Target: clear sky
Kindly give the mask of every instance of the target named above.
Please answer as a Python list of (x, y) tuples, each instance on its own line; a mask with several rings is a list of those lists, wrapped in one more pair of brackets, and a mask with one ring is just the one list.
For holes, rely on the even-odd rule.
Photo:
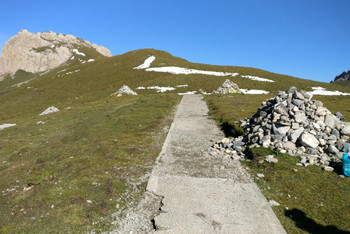
[(1, 0), (0, 29), (0, 47), (21, 29), (26, 29), (32, 32), (51, 31), (59, 33), (71, 34), (97, 44), (102, 45), (110, 49), (113, 55), (118, 55), (135, 49), (150, 48), (168, 51), (175, 56), (181, 57), (193, 62), (221, 65), (232, 65), (254, 67), (270, 71), (318, 81), (329, 82), (337, 75), (350, 69), (350, 0), (175, 0), (102, 0), (98, 1), (84, 0), (62, 0), (58, 1), (36, 0)]

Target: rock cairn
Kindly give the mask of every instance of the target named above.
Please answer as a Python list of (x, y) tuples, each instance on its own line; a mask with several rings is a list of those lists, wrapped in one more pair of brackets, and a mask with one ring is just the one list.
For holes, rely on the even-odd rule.
[(335, 116), (325, 107), (321, 101), (311, 100), (312, 96), (310, 93), (303, 91), (298, 92), (295, 87), (291, 87), (285, 92), (280, 92), (276, 97), (263, 102), (256, 113), (251, 117), (237, 122), (245, 131), (245, 135), (235, 138), (230, 139), (226, 138), (218, 142), (210, 149), (209, 153), (213, 155), (219, 152), (224, 152), (231, 155), (233, 159), (244, 159), (247, 147), (264, 147), (294, 156), (301, 156), (301, 161), (299, 165), (317, 165), (322, 166), (328, 170), (333, 170), (328, 166), (331, 161), (340, 161), (342, 154), (350, 144), (350, 123), (343, 122), (344, 117), (338, 112)]
[(113, 95), (122, 96), (122, 94), (135, 95), (139, 95), (131, 89), (131, 88), (126, 85), (123, 85), (118, 91), (110, 95)]
[(213, 93), (226, 94), (241, 93), (241, 91), (238, 86), (238, 85), (232, 82), (231, 80), (227, 79), (226, 79), (224, 83), (216, 90), (213, 91)]

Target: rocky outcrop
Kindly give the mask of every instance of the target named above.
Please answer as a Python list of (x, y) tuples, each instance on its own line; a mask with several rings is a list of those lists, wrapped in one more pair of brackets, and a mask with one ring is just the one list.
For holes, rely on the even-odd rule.
[(123, 85), (118, 91), (110, 95), (115, 95), (120, 96), (124, 94), (131, 95), (139, 95), (131, 89), (131, 88), (126, 85)]
[(216, 90), (213, 91), (213, 93), (222, 94), (226, 94), (241, 93), (241, 91), (238, 86), (238, 85), (232, 82), (231, 80), (227, 79), (226, 79), (224, 83)]
[(72, 51), (79, 46), (91, 48), (95, 50), (102, 55), (110, 57), (111, 53), (108, 49), (78, 38), (72, 35), (59, 34), (52, 32), (46, 32), (32, 33), (22, 29), (18, 34), (8, 40), (2, 49), (0, 60), (0, 80), (2, 80), (6, 74), (13, 75), (18, 69), (33, 73), (46, 71), (54, 68), (64, 63), (74, 55), (77, 54)]
[(350, 70), (346, 72), (345, 71), (339, 75), (335, 77), (334, 82), (339, 81), (345, 80), (350, 81)]
[(267, 148), (294, 156), (300, 156), (301, 160), (300, 165), (306, 166), (311, 164), (326, 167), (333, 161), (340, 161), (342, 157), (342, 153), (350, 144), (350, 123), (343, 122), (339, 117), (342, 114), (333, 115), (328, 109), (324, 107), (322, 102), (315, 100), (311, 100), (312, 96), (310, 93), (302, 91), (298, 92), (295, 87), (291, 87), (288, 91), (279, 93), (276, 97), (262, 103), (256, 114), (249, 118), (237, 122), (245, 131), (245, 135), (235, 138), (223, 140), (217, 143), (212, 147), (212, 151), (221, 151), (231, 153), (233, 158), (244, 159), (246, 155), (245, 152), (248, 147), (262, 147)]

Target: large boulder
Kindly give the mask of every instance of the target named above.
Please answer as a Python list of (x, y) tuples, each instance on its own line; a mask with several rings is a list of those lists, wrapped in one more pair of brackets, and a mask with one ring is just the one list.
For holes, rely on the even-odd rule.
[(319, 146), (319, 141), (311, 134), (305, 131), (301, 134), (301, 135), (299, 139), (300, 144), (306, 147), (317, 148), (318, 144)]
[(117, 95), (119, 96), (123, 94), (132, 95), (139, 95), (131, 89), (131, 88), (126, 85), (123, 85), (118, 91), (110, 95)]
[(238, 85), (232, 82), (231, 80), (227, 79), (225, 81), (217, 90), (213, 91), (213, 93), (227, 94), (240, 93), (241, 93), (241, 91), (238, 86)]

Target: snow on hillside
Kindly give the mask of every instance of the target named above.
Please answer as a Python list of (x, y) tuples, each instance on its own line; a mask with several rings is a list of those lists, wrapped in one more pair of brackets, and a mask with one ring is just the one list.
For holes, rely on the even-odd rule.
[[(136, 69), (145, 69), (146, 71), (161, 72), (175, 74), (185, 74), (183, 75), (192, 74), (210, 75), (213, 76), (237, 76), (240, 74), (238, 73), (226, 72), (208, 71), (178, 67), (174, 66), (160, 67), (150, 67), (152, 62), (156, 59), (155, 56), (149, 56), (144, 62), (144, 63), (136, 67), (133, 68)], [(272, 80), (255, 76), (245, 75), (242, 76), (242, 78), (246, 78), (257, 81), (266, 82), (275, 82)]]
[(135, 89), (142, 90), (143, 90), (147, 88), (148, 89), (153, 90), (157, 90), (157, 92), (163, 92), (175, 90), (175, 88), (173, 87), (162, 87), (156, 86), (144, 87), (140, 86), (142, 87), (138, 87)]
[(316, 95), (334, 96), (338, 96), (343, 95), (345, 96), (350, 95), (350, 93), (345, 93), (338, 91), (329, 91), (322, 87), (312, 87), (313, 91), (310, 92), (311, 94)]
[(147, 58), (144, 62), (144, 63), (136, 67), (133, 68), (135, 69), (145, 69), (150, 67), (151, 63), (155, 60), (155, 56), (151, 56)]
[(274, 82), (274, 81), (269, 79), (263, 78), (256, 76), (245, 75), (241, 75), (241, 77), (246, 78), (253, 80), (265, 82)]
[(187, 91), (189, 92), (182, 93), (178, 93), (178, 95), (195, 95), (193, 94), (197, 93), (197, 91)]
[(3, 129), (11, 127), (16, 126), (16, 124), (4, 124), (0, 125), (0, 130), (4, 130)]
[(269, 91), (262, 90), (250, 89), (252, 90), (244, 89), (239, 89), (241, 90), (243, 94), (269, 94)]
[(210, 71), (206, 71), (194, 69), (189, 69), (180, 67), (170, 66), (168, 67), (163, 67), (147, 68), (146, 71), (163, 72), (174, 74), (186, 74), (184, 75), (191, 74), (200, 74), (204, 75), (221, 76), (235, 76), (239, 75), (238, 73), (222, 72)]
[(78, 49), (74, 49), (71, 51), (78, 55), (82, 56), (86, 56), (85, 53), (79, 52), (79, 50)]

